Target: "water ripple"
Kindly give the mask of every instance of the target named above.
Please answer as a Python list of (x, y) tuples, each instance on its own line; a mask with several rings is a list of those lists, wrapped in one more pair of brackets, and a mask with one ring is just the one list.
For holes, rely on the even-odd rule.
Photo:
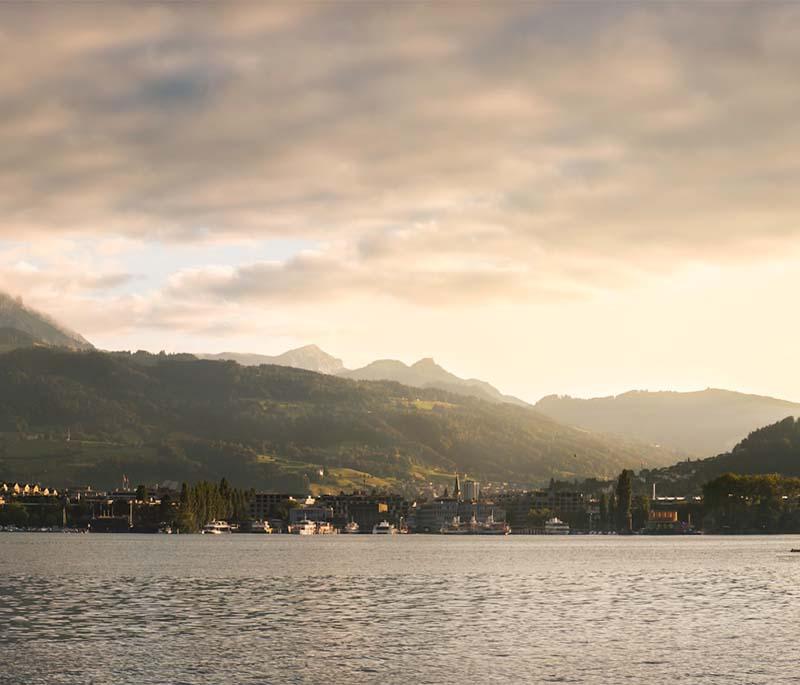
[(710, 683), (793, 683), (795, 631), (800, 615), (800, 565), (788, 562), (783, 552), (793, 545), (785, 538), (710, 538), (671, 540), (569, 538), (556, 541), (534, 538), (452, 540), (434, 537), (300, 539), (289, 536), (235, 536), (211, 540), (198, 536), (72, 536), (7, 534), (0, 537), (0, 656), (4, 665), (2, 682), (16, 684), (133, 682), (140, 684), (390, 683), (507, 682), (615, 683), (648, 679)]

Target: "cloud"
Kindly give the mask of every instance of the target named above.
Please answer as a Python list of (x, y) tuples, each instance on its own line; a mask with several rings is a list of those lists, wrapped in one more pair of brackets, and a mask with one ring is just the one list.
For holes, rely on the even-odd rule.
[(333, 259), (327, 255), (304, 254), (283, 262), (258, 262), (235, 268), (208, 268), (187, 270), (174, 275), (165, 291), (166, 296), (181, 301), (206, 298), (239, 303), (261, 303), (325, 302), (345, 297), (357, 298), (364, 295), (383, 296), (424, 306), (452, 305), (496, 298), (506, 298), (514, 291), (526, 288), (524, 278), (510, 269), (504, 270), (485, 265), (461, 264), (448, 269), (421, 268), (398, 270), (387, 269), (377, 272), (363, 265)]
[[(0, 69), (0, 236), (58, 249), (56, 240), (83, 240), (129, 244), (189, 244), (291, 238), (317, 243), (319, 250), (276, 261), (258, 259), (177, 269), (162, 286), (136, 292), (135, 321), (190, 328), (225, 302), (295, 306), (353, 296), (437, 307), (512, 300), (524, 303), (570, 299), (592, 291), (625, 287), (652, 272), (668, 272), (688, 263), (753, 259), (797, 242), (800, 225), (796, 65), (800, 60), (800, 11), (781, 3), (739, 4), (724, 13), (696, 3), (509, 3), (494, 6), (398, 5), (145, 5), (1, 5), (0, 60), (25, 69)], [(135, 273), (115, 257), (90, 264), (43, 258), (38, 276), (7, 266), (3, 281), (17, 291), (66, 292), (87, 303), (104, 290), (135, 284)]]

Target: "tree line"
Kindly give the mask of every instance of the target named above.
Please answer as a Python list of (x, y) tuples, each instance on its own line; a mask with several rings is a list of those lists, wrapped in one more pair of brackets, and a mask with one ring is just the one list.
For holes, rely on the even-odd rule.
[(201, 481), (191, 485), (184, 482), (181, 489), (175, 524), (181, 532), (196, 532), (208, 523), (215, 520), (223, 520), (234, 523), (242, 523), (250, 519), (250, 502), (254, 491), (231, 487), (224, 477), (219, 483)]
[(703, 486), (704, 518), (704, 529), (713, 532), (743, 532), (792, 533), (800, 532), (800, 478), (775, 474), (761, 475), (746, 475), (726, 473), (708, 482)]

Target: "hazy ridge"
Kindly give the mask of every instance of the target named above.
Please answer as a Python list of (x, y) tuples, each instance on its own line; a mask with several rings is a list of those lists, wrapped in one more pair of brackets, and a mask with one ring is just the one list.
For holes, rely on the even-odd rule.
[(694, 392), (661, 392), (633, 391), (615, 396), (590, 399), (578, 399), (567, 396), (552, 395), (544, 398), (535, 405), (536, 409), (558, 421), (597, 431), (619, 434), (637, 440), (660, 445), (693, 457), (708, 457), (730, 450), (753, 430), (789, 416), (800, 416), (800, 404), (774, 398), (716, 389)]

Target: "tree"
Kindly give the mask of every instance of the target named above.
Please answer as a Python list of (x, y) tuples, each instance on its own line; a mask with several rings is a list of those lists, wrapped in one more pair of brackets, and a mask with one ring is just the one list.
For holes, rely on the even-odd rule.
[(600, 495), (599, 508), (599, 530), (604, 531), (608, 530), (609, 516), (609, 506), (608, 497), (605, 492)]
[(546, 521), (556, 516), (555, 513), (549, 509), (538, 509), (534, 508), (529, 511), (527, 519), (528, 525), (532, 528), (543, 528)]
[(640, 530), (645, 527), (649, 517), (650, 507), (650, 499), (645, 495), (638, 495), (633, 498), (632, 505), (632, 510), (631, 514), (632, 526), (634, 530)]
[(616, 528), (617, 504), (617, 499), (615, 495), (611, 494), (609, 498), (608, 507), (609, 507), (608, 514), (607, 526), (606, 531), (612, 531)]
[(618, 479), (617, 488), (616, 524), (618, 532), (631, 532), (632, 487), (630, 470), (624, 469), (620, 474)]
[(25, 507), (21, 503), (13, 502), (0, 508), (0, 524), (7, 525), (12, 525), (20, 527), (26, 526), (29, 522), (29, 515)]
[(147, 494), (146, 487), (141, 484), (136, 487), (135, 496), (137, 501), (144, 502), (147, 498)]

